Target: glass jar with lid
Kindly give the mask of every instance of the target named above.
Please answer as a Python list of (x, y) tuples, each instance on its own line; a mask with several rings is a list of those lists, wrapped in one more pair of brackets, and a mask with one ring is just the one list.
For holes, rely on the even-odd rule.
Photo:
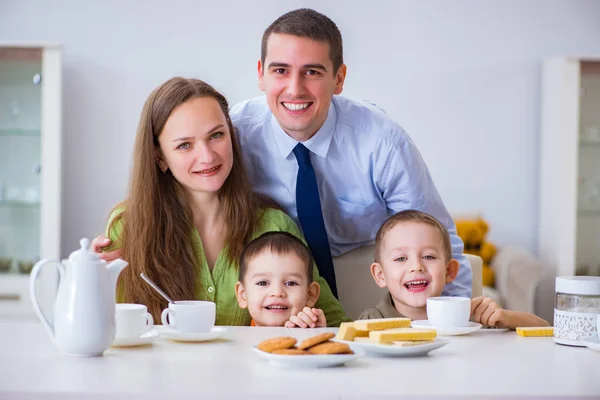
[(565, 277), (557, 277), (555, 283), (555, 289), (556, 293), (554, 315), (554, 340), (556, 343), (575, 346), (584, 346), (581, 340), (587, 337), (594, 336), (597, 331), (597, 319), (600, 314), (600, 277), (588, 276), (569, 276)]

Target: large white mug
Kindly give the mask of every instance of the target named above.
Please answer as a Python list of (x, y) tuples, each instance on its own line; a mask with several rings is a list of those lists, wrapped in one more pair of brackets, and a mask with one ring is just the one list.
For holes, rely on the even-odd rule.
[(469, 322), (471, 311), (471, 299), (466, 297), (432, 297), (427, 299), (427, 317), (432, 327), (448, 328), (446, 327), (465, 327)]
[(183, 333), (203, 333), (210, 332), (214, 326), (216, 317), (216, 306), (214, 302), (206, 301), (177, 301), (169, 304), (168, 308), (163, 310), (161, 317), (162, 324)]
[(147, 312), (147, 306), (140, 304), (136, 304), (120, 303), (116, 305), (115, 321), (116, 319), (116, 333), (115, 337), (119, 339), (133, 338), (137, 338), (146, 333), (153, 327), (153, 318), (151, 314)]

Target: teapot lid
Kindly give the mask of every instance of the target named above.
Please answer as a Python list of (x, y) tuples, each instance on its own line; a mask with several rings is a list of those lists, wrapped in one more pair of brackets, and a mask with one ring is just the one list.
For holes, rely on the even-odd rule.
[(90, 250), (89, 251), (90, 241), (86, 238), (82, 238), (80, 241), (81, 248), (78, 250), (72, 252), (69, 257), (69, 261), (73, 264), (86, 264), (90, 262), (97, 262), (101, 261), (101, 260), (98, 254)]

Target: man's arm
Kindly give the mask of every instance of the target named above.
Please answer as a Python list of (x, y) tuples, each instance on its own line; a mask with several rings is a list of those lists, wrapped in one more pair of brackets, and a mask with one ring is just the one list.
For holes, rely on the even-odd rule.
[(467, 259), (463, 254), (464, 245), (457, 233), (455, 225), (440, 196), (432, 180), (427, 167), (418, 150), (410, 138), (399, 126), (398, 131), (390, 132), (382, 137), (382, 141), (377, 150), (379, 154), (375, 154), (376, 163), (379, 167), (380, 179), (377, 183), (388, 208), (396, 212), (409, 209), (415, 209), (429, 214), (435, 217), (447, 228), (450, 235), (453, 256), (461, 265), (456, 279), (445, 287), (443, 295), (471, 297), (472, 291), (472, 274), (470, 265)]

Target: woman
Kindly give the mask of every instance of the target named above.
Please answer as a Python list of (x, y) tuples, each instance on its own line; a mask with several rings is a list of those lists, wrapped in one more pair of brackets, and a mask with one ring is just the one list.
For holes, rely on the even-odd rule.
[[(235, 294), (239, 257), (245, 244), (266, 231), (287, 231), (301, 238), (300, 231), (291, 219), (280, 210), (262, 207), (250, 187), (243, 165), (239, 146), (228, 112), (228, 104), (224, 97), (205, 82), (195, 79), (173, 78), (153, 91), (144, 105), (136, 137), (133, 166), (128, 197), (111, 214), (107, 231), (110, 242), (98, 237), (94, 242), (94, 250), (99, 251), (112, 242), (121, 252), (120, 256), (129, 262), (130, 267), (124, 270), (119, 281), (119, 301), (145, 304), (157, 321), (167, 302), (138, 276), (143, 272), (175, 300), (192, 299), (215, 301), (217, 308), (216, 325), (250, 325), (251, 319), (247, 311), (238, 307)], [(338, 326), (346, 317), (342, 307), (332, 294), (327, 284), (314, 267), (315, 276), (322, 288), (321, 295), (315, 307), (323, 309), (330, 326)]]

